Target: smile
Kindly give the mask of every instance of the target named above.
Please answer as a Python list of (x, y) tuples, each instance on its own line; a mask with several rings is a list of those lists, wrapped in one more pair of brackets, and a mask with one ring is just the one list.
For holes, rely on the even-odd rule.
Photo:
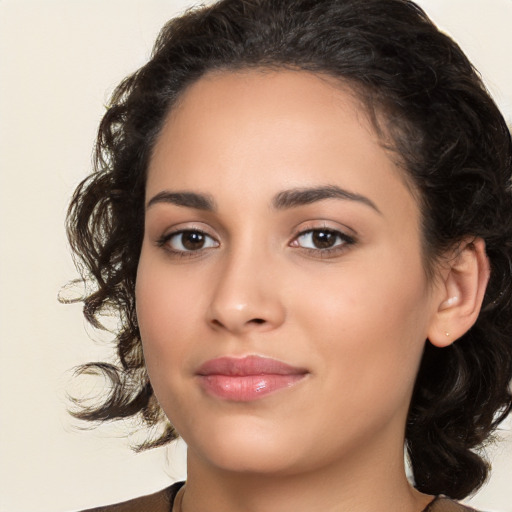
[(204, 391), (211, 395), (227, 400), (241, 402), (247, 402), (259, 399), (278, 391), (292, 387), (304, 378), (309, 372), (305, 369), (292, 366), (274, 359), (257, 356), (247, 356), (242, 358), (225, 357), (209, 360), (198, 369), (197, 373)]

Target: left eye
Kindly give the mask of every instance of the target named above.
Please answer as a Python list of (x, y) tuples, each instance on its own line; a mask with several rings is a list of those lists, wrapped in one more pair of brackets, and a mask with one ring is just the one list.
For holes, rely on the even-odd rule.
[(322, 250), (331, 249), (351, 242), (350, 237), (336, 230), (322, 229), (316, 229), (304, 232), (295, 239), (294, 245), (304, 248), (311, 249)]
[(204, 249), (218, 246), (218, 242), (205, 233), (197, 230), (184, 230), (170, 235), (167, 239), (167, 243), (171, 250), (178, 252), (185, 252), (198, 251)]

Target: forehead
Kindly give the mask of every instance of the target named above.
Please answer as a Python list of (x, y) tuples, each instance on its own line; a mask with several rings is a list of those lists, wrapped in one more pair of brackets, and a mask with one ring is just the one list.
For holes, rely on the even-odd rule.
[(396, 164), (394, 155), (384, 147), (369, 120), (365, 108), (350, 88), (329, 77), (302, 71), (284, 71), (250, 70), (250, 71), (210, 73), (193, 84), (186, 90), (170, 113), (155, 146), (149, 168), (147, 195), (159, 193), (161, 188), (198, 189), (204, 193), (232, 191), (250, 196), (265, 189), (270, 194), (281, 188), (337, 184), (356, 192), (377, 193), (380, 186), (404, 192), (403, 172)]

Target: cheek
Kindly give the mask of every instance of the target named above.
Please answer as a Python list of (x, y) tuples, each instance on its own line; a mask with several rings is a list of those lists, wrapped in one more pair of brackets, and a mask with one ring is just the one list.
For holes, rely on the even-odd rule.
[(427, 284), (419, 258), (416, 263), (410, 264), (411, 258), (402, 259), (391, 251), (381, 251), (377, 258), (367, 261), (362, 257), (356, 261), (349, 261), (334, 272), (330, 271), (328, 276), (303, 276), (306, 280), (300, 284), (300, 289), (308, 290), (307, 301), (302, 293), (292, 308), (297, 320), (315, 341), (318, 349), (323, 352), (324, 361), (335, 361), (332, 379), (343, 380), (344, 385), (351, 387), (356, 380), (363, 386), (401, 387), (414, 381), (427, 333), (429, 296)]
[(189, 292), (195, 288), (191, 284), (172, 279), (167, 274), (166, 269), (154, 264), (147, 264), (142, 256), (137, 277), (136, 292), (137, 315), (146, 367), (156, 398), (172, 424), (180, 431), (180, 418), (188, 417), (187, 405), (190, 401), (189, 390), (187, 386), (191, 364), (189, 357), (191, 349), (197, 341), (198, 309), (199, 311), (198, 295)]
[(146, 258), (143, 249), (138, 269), (136, 285), (136, 300), (137, 316), (143, 347), (145, 360), (151, 381), (157, 391), (164, 381), (171, 379), (181, 371), (186, 357), (186, 347), (192, 347), (197, 336), (193, 334), (197, 328), (199, 311), (202, 306), (200, 302), (201, 294), (196, 289), (197, 283), (190, 282), (185, 276), (175, 275), (170, 276), (168, 266), (160, 264), (152, 258)]

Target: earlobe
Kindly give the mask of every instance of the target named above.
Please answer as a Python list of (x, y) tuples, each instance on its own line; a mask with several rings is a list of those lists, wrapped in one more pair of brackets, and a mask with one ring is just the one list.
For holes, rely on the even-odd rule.
[(489, 262), (485, 250), (485, 242), (480, 238), (463, 240), (451, 258), (447, 260), (447, 267), (443, 271), (438, 287), (439, 302), (429, 327), (428, 338), (432, 344), (438, 347), (444, 347), (449, 345), (466, 333), (475, 323), (479, 315), (490, 273)]

